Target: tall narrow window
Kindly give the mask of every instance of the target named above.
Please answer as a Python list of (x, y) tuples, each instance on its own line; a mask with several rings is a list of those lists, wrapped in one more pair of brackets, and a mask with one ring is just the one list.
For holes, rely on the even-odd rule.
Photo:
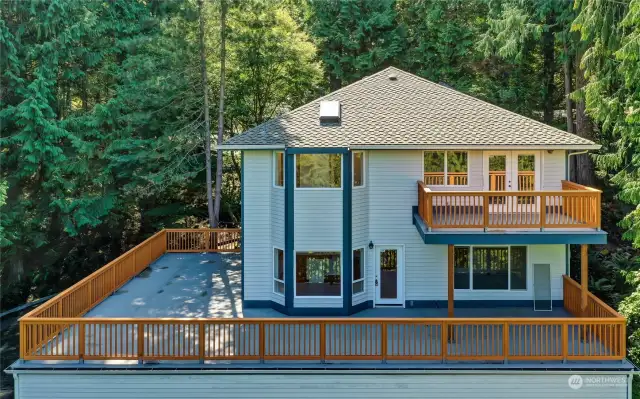
[(274, 186), (279, 187), (284, 187), (284, 152), (274, 152)]
[(357, 152), (353, 152), (353, 187), (362, 187), (365, 185), (364, 178), (365, 180), (364, 161), (364, 152), (359, 151)]
[(454, 186), (461, 185), (468, 185), (468, 152), (449, 151), (446, 153), (447, 163), (447, 180), (446, 185)]
[(296, 188), (341, 188), (341, 154), (296, 154)]
[(454, 247), (454, 289), (470, 289), (470, 276), (469, 272), (470, 262), (470, 247)]
[(424, 154), (424, 176), (426, 185), (444, 185), (445, 177), (445, 152), (441, 151), (437, 152), (427, 151)]
[(510, 288), (513, 290), (527, 290), (527, 248), (524, 246), (512, 246), (510, 249)]
[(296, 252), (296, 296), (341, 296), (341, 265), (339, 252)]
[(273, 265), (274, 293), (284, 295), (285, 288), (284, 277), (284, 254), (283, 250), (274, 247)]
[(352, 270), (352, 295), (363, 293), (365, 289), (364, 248), (360, 248), (353, 251)]

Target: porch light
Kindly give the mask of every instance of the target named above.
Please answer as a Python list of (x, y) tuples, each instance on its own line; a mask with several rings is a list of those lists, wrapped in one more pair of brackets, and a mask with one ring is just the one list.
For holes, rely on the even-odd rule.
[(369, 250), (370, 249), (373, 249), (374, 248), (374, 244), (371, 240), (368, 245)]

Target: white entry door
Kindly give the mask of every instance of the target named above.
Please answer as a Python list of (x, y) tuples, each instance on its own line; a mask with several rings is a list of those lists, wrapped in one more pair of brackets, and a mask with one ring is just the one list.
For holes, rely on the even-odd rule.
[(403, 305), (404, 297), (404, 259), (403, 246), (395, 245), (375, 246), (376, 260), (376, 274), (375, 278), (376, 298), (375, 305)]

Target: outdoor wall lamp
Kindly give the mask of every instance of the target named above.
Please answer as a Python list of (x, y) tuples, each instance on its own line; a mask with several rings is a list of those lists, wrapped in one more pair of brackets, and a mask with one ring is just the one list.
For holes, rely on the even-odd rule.
[(369, 249), (373, 249), (374, 248), (374, 244), (371, 240), (368, 245)]

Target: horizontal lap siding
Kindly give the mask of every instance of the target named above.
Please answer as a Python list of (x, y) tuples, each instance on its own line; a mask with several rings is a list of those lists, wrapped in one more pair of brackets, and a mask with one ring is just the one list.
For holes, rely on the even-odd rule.
[(102, 374), (74, 375), (70, 373), (40, 374), (21, 374), (17, 382), (17, 399), (66, 398), (90, 398), (94, 399), (109, 398), (127, 399), (150, 398), (176, 398), (181, 397), (196, 398), (312, 398), (316, 399), (391, 398), (439, 398), (462, 399), (474, 398), (567, 399), (575, 398), (588, 399), (604, 398), (625, 399), (627, 394), (626, 375), (601, 374), (589, 375), (583, 374), (582, 378), (595, 377), (602, 379), (614, 377), (623, 383), (610, 386), (584, 386), (578, 389), (571, 389), (568, 384), (569, 374), (548, 371), (544, 373), (518, 374), (501, 373), (489, 374), (405, 374), (399, 372), (388, 373), (354, 374), (321, 372), (301, 374), (284, 373), (208, 374), (168, 374), (124, 375), (106, 371)]
[[(273, 246), (284, 250), (284, 188), (271, 187), (271, 238)], [(271, 295), (271, 299), (275, 302), (284, 305), (285, 301), (283, 295), (276, 294), (272, 292)]]
[[(422, 151), (369, 151), (369, 226), (370, 238), (376, 245), (395, 244), (405, 245), (405, 300), (434, 300), (446, 298), (446, 246), (438, 245), (425, 245), (412, 222), (412, 207), (417, 205), (416, 182), (422, 179), (423, 173)], [(368, 251), (370, 270), (375, 270), (375, 251)], [(374, 282), (372, 278), (368, 287), (374, 292)]]
[(554, 150), (553, 152), (549, 153), (545, 151), (542, 151), (542, 167), (543, 171), (541, 187), (542, 190), (562, 190), (561, 180), (565, 180), (566, 174), (565, 151)]
[(244, 229), (243, 233), (244, 237), (244, 299), (249, 300), (270, 300), (272, 295), (272, 253), (273, 249), (271, 228), (272, 224), (271, 196), (264, 193), (271, 193), (272, 181), (271, 177), (272, 163), (272, 151), (246, 151), (244, 155), (244, 208), (243, 221)]
[[(342, 235), (343, 219), (342, 215), (343, 209), (343, 190), (316, 190), (295, 190), (294, 201), (294, 246), (297, 251), (341, 251), (343, 246)], [(342, 299), (338, 297), (327, 297), (323, 298), (294, 298), (294, 307), (343, 307)], [(345, 179), (344, 184), (348, 184), (349, 180)]]
[(352, 193), (352, 245), (353, 249), (364, 248), (365, 264), (365, 292), (354, 296), (352, 304), (355, 305), (373, 299), (373, 295), (369, 283), (373, 284), (373, 270), (368, 263), (371, 256), (368, 249), (369, 235), (369, 191), (368, 154), (365, 154), (365, 187), (357, 188), (354, 187)]

